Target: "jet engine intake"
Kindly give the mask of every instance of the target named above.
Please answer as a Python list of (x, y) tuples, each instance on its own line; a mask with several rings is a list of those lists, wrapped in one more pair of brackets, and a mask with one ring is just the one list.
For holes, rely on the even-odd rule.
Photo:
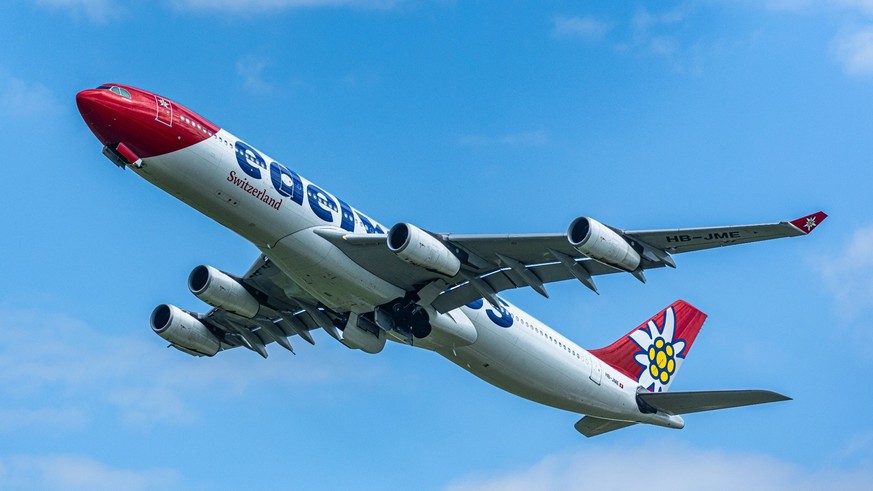
[(401, 259), (409, 263), (427, 270), (451, 277), (456, 275), (460, 269), (460, 260), (439, 240), (423, 230), (408, 223), (398, 223), (389, 230), (387, 237), (387, 244), (390, 251), (394, 253)]
[(576, 250), (585, 255), (596, 260), (625, 271), (630, 272), (636, 271), (640, 264), (640, 255), (620, 234), (598, 221), (588, 217), (579, 217), (572, 222), (567, 232), (567, 236), (570, 243)]
[(254, 318), (258, 313), (261, 306), (259, 301), (236, 280), (219, 270), (210, 266), (201, 265), (194, 268), (188, 278), (188, 286), (190, 291), (201, 300), (213, 306), (239, 315), (248, 318)]
[(155, 308), (150, 317), (150, 324), (155, 333), (184, 351), (212, 357), (220, 350), (220, 341), (203, 323), (188, 313), (173, 305), (162, 304)]

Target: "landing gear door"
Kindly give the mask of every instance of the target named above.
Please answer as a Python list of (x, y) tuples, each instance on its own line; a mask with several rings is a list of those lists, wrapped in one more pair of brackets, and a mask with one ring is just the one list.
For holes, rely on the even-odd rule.
[(173, 109), (171, 101), (155, 95), (156, 109), (156, 121), (157, 121), (166, 125), (172, 127), (173, 115)]

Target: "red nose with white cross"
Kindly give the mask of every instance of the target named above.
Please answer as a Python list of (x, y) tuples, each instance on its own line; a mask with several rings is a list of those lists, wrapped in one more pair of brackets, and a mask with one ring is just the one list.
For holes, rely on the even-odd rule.
[(95, 89), (90, 89), (79, 92), (76, 97), (79, 112), (97, 138), (106, 146), (120, 154), (131, 164), (139, 159), (170, 153), (192, 145), (211, 137), (219, 130), (217, 126), (190, 110), (166, 98), (153, 93), (132, 87), (118, 84), (104, 84)]

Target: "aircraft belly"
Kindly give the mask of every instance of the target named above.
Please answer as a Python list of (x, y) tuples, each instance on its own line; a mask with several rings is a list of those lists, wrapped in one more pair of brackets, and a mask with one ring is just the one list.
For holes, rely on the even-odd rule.
[(615, 419), (633, 419), (639, 417), (634, 398), (635, 386), (626, 385), (623, 390), (611, 385), (595, 384), (589, 377), (591, 370), (589, 365), (543, 342), (537, 337), (517, 327), (503, 328), (492, 324), (481, 310), (474, 310), (464, 307), (464, 311), (474, 323), (479, 335), (475, 343), (467, 347), (438, 351), (445, 357), (488, 383), (528, 400), (577, 413), (588, 414)]
[(519, 338), (510, 330), (480, 322), (475, 324), (480, 335), (473, 345), (450, 351), (441, 351), (441, 354), (471, 373), (497, 387), (529, 400), (570, 411), (581, 412), (586, 406), (580, 402), (591, 396), (586, 394), (584, 381), (588, 375), (549, 362), (550, 354), (542, 353), (533, 353), (519, 346)]
[(377, 306), (403, 296), (405, 291), (362, 268), (329, 242), (317, 235), (310, 229), (304, 229), (281, 239), (271, 249), (263, 248), (262, 252), (268, 257), (290, 278), (303, 289), (326, 306), (338, 312), (352, 311), (358, 313), (370, 312)]

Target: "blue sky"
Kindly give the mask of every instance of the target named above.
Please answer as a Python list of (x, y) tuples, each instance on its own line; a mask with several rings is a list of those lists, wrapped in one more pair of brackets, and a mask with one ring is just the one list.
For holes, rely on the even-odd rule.
[[(873, 364), (873, 221), (870, 195), (873, 123), (873, 3), (867, 0), (647, 2), (224, 0), (212, 1), (16, 0), (4, 6), (0, 46), (0, 140), (4, 153), (0, 244), (0, 489), (380, 489), (465, 490), (626, 488), (644, 482), (653, 488), (866, 489), (873, 476), (873, 429), (869, 378)], [(824, 209), (832, 217), (810, 237), (676, 257), (680, 268), (650, 272), (646, 286), (627, 275), (600, 279), (600, 297), (573, 282), (552, 286), (550, 300), (519, 290), (505, 296), (586, 348), (603, 347), (679, 297), (711, 315), (672, 389), (770, 388), (794, 397), (794, 402), (689, 416), (684, 431), (639, 426), (589, 440), (573, 431), (577, 416), (504, 394), (433, 354), (393, 344), (377, 357), (349, 350), (319, 332), (314, 347), (298, 342), (296, 357), (272, 346), (267, 361), (244, 349), (198, 360), (169, 349), (147, 326), (152, 307), (166, 301), (194, 311), (207, 309), (184, 286), (189, 271), (201, 262), (241, 274), (257, 256), (255, 247), (106, 159), (74, 108), (76, 91), (113, 81), (135, 85), (176, 99), (388, 225), (405, 220), (441, 233), (560, 232), (579, 214), (629, 229), (769, 222)]]

